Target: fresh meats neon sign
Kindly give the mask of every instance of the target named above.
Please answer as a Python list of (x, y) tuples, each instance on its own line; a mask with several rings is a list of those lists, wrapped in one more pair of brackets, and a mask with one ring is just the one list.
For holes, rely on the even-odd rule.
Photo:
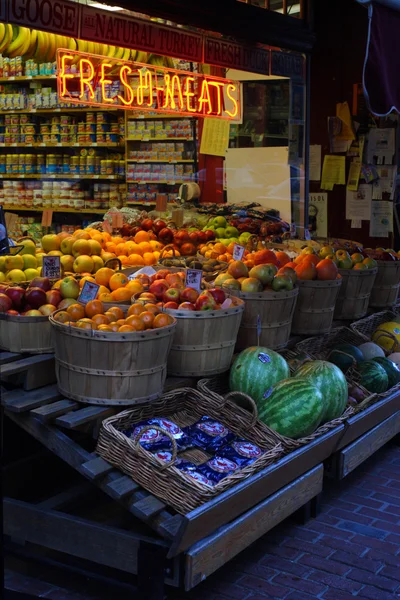
[(57, 72), (58, 94), (61, 101), (84, 105), (131, 110), (150, 111), (169, 114), (174, 113), (197, 117), (215, 117), (230, 120), (238, 120), (240, 116), (240, 82), (201, 74), (109, 58), (109, 57), (59, 49), (57, 53)]

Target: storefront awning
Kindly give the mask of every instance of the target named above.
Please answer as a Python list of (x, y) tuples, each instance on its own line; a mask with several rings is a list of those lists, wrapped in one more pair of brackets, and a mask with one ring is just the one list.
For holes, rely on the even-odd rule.
[(363, 76), (363, 85), (365, 97), (370, 111), (377, 116), (385, 116), (394, 110), (400, 113), (400, 79), (399, 75), (400, 67), (400, 0), (382, 0), (371, 2), (359, 0), (362, 4), (368, 4), (369, 16), (369, 30)]

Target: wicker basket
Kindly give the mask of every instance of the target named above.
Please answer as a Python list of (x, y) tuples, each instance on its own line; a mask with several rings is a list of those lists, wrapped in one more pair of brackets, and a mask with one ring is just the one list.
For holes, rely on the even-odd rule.
[[(295, 440), (277, 434), (286, 453), (294, 450), (311, 442), (322, 435), (335, 428), (357, 412), (357, 408), (351, 407), (346, 408), (342, 416), (318, 427), (313, 433), (306, 437)], [(197, 387), (204, 395), (213, 396), (221, 405), (225, 400), (226, 395), (229, 391), (229, 381), (227, 377), (216, 377), (209, 379), (203, 379), (198, 382)], [(263, 427), (270, 431), (269, 427), (258, 421), (257, 426), (259, 427), (261, 437)]]
[(316, 360), (326, 360), (329, 353), (335, 345), (346, 343), (358, 346), (365, 342), (365, 338), (355, 331), (346, 327), (339, 327), (334, 329), (329, 333), (322, 336), (311, 337), (299, 342), (296, 346), (296, 350), (304, 352), (312, 358)]
[[(105, 420), (102, 425), (97, 446), (97, 453), (109, 462), (130, 476), (146, 489), (183, 514), (187, 513), (279, 459), (284, 453), (280, 438), (276, 433), (263, 426), (263, 435), (260, 437), (255, 404), (253, 403), (253, 414), (239, 407), (227, 398), (222, 400), (213, 394), (205, 395), (196, 389), (188, 388), (181, 388), (166, 394), (152, 405), (122, 412)], [(205, 415), (215, 418), (226, 426), (234, 433), (261, 447), (266, 452), (250, 465), (227, 477), (211, 488), (201, 484), (173, 466), (177, 451), (175, 440), (171, 439), (173, 450), (173, 460), (168, 464), (163, 462), (141, 447), (138, 439), (132, 440), (121, 432), (142, 420), (158, 416), (167, 417), (181, 427), (193, 424)], [(199, 450), (190, 450), (178, 455), (199, 464), (206, 461), (210, 456)]]
[(378, 326), (386, 322), (390, 322), (399, 317), (397, 314), (391, 311), (383, 311), (371, 315), (351, 324), (350, 327), (353, 331), (360, 335), (364, 338), (364, 341), (371, 341), (374, 332)]

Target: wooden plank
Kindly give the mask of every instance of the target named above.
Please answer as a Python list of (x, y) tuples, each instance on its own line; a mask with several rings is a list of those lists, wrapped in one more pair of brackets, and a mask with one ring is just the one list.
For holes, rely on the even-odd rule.
[(72, 411), (78, 407), (78, 404), (73, 401), (64, 399), (53, 403), (31, 410), (31, 415), (38, 419), (39, 421), (44, 422), (51, 422), (56, 418), (71, 411)]
[(332, 454), (343, 431), (344, 427), (341, 425), (308, 444), (289, 454), (273, 464), (184, 516), (181, 526), (170, 548), (169, 557), (175, 556), (237, 517), (328, 458)]
[(8, 363), (2, 366), (1, 373), (1, 378), (3, 379), (19, 373), (27, 371), (31, 367), (39, 368), (43, 368), (47, 362), (54, 361), (54, 354), (43, 354), (41, 355), (32, 355), (28, 357)]
[(55, 510), (59, 511), (66, 508), (70, 510), (73, 505), (82, 501), (82, 499), (96, 489), (88, 482), (84, 480), (82, 482), (62, 492), (43, 501), (36, 505), (39, 508), (43, 510)]
[(61, 552), (85, 559), (130, 573), (137, 574), (137, 557), (139, 546), (143, 540), (158, 546), (166, 545), (162, 541), (106, 526), (77, 517), (38, 508), (21, 501), (4, 498), (3, 510), (4, 514), (4, 534), (11, 536)]
[(22, 355), (18, 353), (15, 353), (3, 351), (4, 352), (0, 352), (0, 365), (2, 365), (16, 361), (20, 359)]
[(68, 429), (74, 429), (82, 425), (94, 422), (100, 419), (102, 420), (109, 416), (115, 412), (113, 408), (107, 407), (89, 406), (56, 418), (56, 425)]
[(190, 590), (275, 526), (281, 522), (322, 491), (323, 479), (323, 467), (321, 463), (274, 494), (235, 520), (199, 542), (188, 550), (185, 557), (185, 590)]
[(108, 474), (114, 469), (113, 465), (112, 465), (100, 457), (96, 457), (85, 463), (81, 465), (80, 471), (84, 473), (86, 477), (92, 480), (95, 480)]
[(152, 517), (159, 514), (166, 506), (164, 503), (157, 498), (153, 496), (148, 496), (144, 498), (131, 504), (130, 509), (133, 514), (137, 516), (141, 519), (145, 521)]
[(338, 476), (340, 480), (346, 476), (400, 432), (400, 411), (391, 416), (355, 441), (340, 452), (338, 464)]
[(349, 418), (346, 424), (346, 429), (343, 436), (338, 444), (337, 449), (343, 448), (347, 446), (362, 435), (370, 430), (390, 416), (400, 410), (400, 394), (397, 394), (384, 399), (369, 407), (353, 417)]
[(140, 486), (133, 481), (130, 477), (124, 475), (107, 484), (105, 487), (105, 489), (110, 496), (115, 499), (120, 500), (137, 491)]
[(33, 391), (28, 391), (17, 389), (7, 393), (2, 398), (2, 403), (7, 411), (15, 413), (22, 413), (51, 403), (59, 399), (61, 396), (56, 385), (52, 385)]

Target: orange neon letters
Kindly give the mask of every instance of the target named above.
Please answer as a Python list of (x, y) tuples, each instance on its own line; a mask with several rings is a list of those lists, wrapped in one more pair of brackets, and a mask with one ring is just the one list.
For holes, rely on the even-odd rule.
[[(147, 102), (147, 106), (152, 106), (153, 102), (153, 85), (151, 73), (148, 69), (139, 69), (139, 85), (137, 91), (137, 102), (139, 106), (142, 106), (144, 102), (145, 92), (146, 90), (148, 99)], [(145, 71), (145, 73), (142, 72)]]
[(133, 102), (134, 98), (134, 94), (132, 89), (127, 80), (127, 78), (132, 74), (132, 70), (129, 66), (125, 65), (121, 67), (120, 74), (120, 80), (124, 88), (127, 98), (125, 98), (119, 94), (118, 98), (124, 106), (131, 106)]
[(67, 60), (73, 60), (73, 56), (69, 54), (66, 54), (62, 56), (61, 63), (61, 70), (59, 76), (61, 80), (62, 84), (62, 90), (61, 94), (64, 95), (66, 94), (66, 87), (67, 89), (66, 83), (67, 79), (71, 79), (74, 78), (74, 74), (67, 74), (66, 71), (66, 64), (65, 64)]
[(105, 63), (101, 63), (101, 68), (100, 66), (101, 71), (100, 84), (101, 86), (102, 98), (104, 102), (113, 103), (113, 99), (112, 98), (108, 98), (106, 94), (106, 84), (111, 85), (113, 80), (109, 79), (105, 79), (105, 69), (108, 68), (112, 68), (113, 65), (110, 63), (103, 62)]
[(226, 92), (229, 99), (232, 101), (234, 108), (233, 112), (230, 111), (226, 109), (225, 110), (228, 115), (233, 118), (237, 117), (239, 109), (237, 99), (232, 96), (231, 96), (230, 92), (233, 92), (236, 88), (237, 87), (232, 84), (228, 84)]
[(178, 96), (179, 102), (179, 108), (182, 110), (184, 106), (182, 90), (181, 86), (181, 82), (179, 78), (176, 74), (172, 76), (172, 78), (170, 74), (165, 74), (164, 78), (165, 86), (165, 92), (164, 103), (163, 108), (169, 108), (176, 109), (175, 94), (175, 87)]
[[(90, 98), (94, 99), (95, 95), (91, 81), (93, 80), (95, 74), (93, 65), (91, 61), (83, 58), (79, 61), (80, 75), (80, 87), (81, 91), (80, 98), (82, 99), (85, 94), (85, 84), (88, 86)], [(85, 66), (90, 67), (87, 75), (84, 70)]]

